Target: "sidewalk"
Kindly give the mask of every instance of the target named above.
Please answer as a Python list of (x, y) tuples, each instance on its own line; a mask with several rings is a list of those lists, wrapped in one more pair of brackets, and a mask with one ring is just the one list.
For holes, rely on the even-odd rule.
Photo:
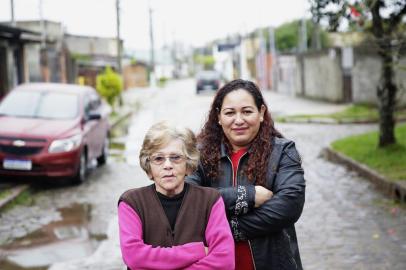
[(337, 104), (331, 103), (324, 101), (311, 100), (299, 97), (288, 96), (284, 94), (278, 93), (268, 90), (262, 92), (265, 100), (271, 112), (273, 118), (281, 116), (296, 115), (300, 114), (304, 115), (315, 114), (328, 114), (338, 112), (343, 110), (349, 106), (348, 104)]

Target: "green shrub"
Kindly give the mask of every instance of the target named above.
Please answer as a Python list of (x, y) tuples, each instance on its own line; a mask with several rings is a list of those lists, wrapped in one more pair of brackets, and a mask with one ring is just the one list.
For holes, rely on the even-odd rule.
[(203, 66), (204, 69), (207, 70), (213, 69), (215, 64), (215, 59), (213, 56), (209, 55), (195, 55), (195, 59), (196, 63), (197, 63)]
[(105, 98), (107, 102), (111, 105), (113, 109), (116, 101), (119, 97), (123, 88), (123, 84), (120, 75), (115, 72), (110, 68), (112, 67), (107, 66), (104, 72), (98, 75), (96, 79), (96, 88), (100, 95)]
[(168, 78), (166, 77), (160, 77), (158, 81), (158, 86), (163, 87), (165, 86), (168, 80)]

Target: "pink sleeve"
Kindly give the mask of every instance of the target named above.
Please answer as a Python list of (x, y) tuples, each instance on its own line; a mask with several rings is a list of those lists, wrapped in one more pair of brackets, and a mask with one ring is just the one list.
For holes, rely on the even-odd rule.
[(207, 256), (187, 268), (188, 270), (207, 269), (235, 269), (235, 249), (234, 242), (226, 216), (224, 203), (222, 198), (220, 197), (217, 202), (213, 205), (205, 233), (209, 251)]
[(205, 257), (204, 242), (194, 242), (169, 248), (159, 247), (152, 247), (151, 245), (145, 244), (143, 240), (142, 224), (138, 215), (129, 205), (124, 202), (120, 202), (118, 209), (119, 232), (120, 238), (120, 243), (123, 260), (128, 267), (133, 270), (138, 269), (175, 269), (184, 268)]

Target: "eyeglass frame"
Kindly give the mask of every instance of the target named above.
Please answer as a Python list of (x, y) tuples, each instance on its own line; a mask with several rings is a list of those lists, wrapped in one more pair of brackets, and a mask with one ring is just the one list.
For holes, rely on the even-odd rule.
[[(152, 155), (148, 157), (148, 161), (153, 164), (159, 166), (163, 165), (168, 159), (171, 164), (175, 164), (177, 165), (182, 163), (182, 161), (186, 161), (187, 159), (186, 155), (176, 154), (162, 155), (158, 154), (156, 155)], [(155, 159), (153, 159), (157, 157), (159, 157), (164, 158), (162, 162), (158, 162), (158, 164)], [(171, 158), (176, 158), (174, 157), (178, 157), (181, 158), (177, 161), (172, 160)]]

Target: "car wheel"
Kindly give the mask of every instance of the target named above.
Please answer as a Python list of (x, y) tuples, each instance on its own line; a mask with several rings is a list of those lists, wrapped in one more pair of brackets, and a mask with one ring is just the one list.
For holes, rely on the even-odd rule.
[(98, 166), (102, 166), (102, 165), (106, 164), (108, 156), (109, 150), (109, 139), (107, 135), (106, 137), (103, 146), (102, 152), (100, 156), (98, 157), (97, 158), (97, 164)]
[(76, 175), (75, 176), (72, 182), (75, 184), (80, 184), (84, 182), (86, 180), (87, 176), (87, 158), (85, 150), (84, 152), (83, 150), (80, 156), (80, 160)]

